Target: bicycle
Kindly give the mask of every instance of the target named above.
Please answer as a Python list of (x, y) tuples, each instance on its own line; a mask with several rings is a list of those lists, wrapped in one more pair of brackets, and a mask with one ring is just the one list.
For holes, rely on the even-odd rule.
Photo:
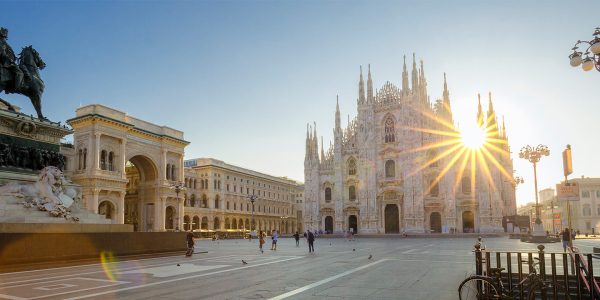
[(520, 261), (529, 265), (530, 273), (516, 285), (510, 289), (506, 289), (502, 281), (502, 272), (506, 268), (490, 268), (490, 276), (482, 275), (472, 275), (463, 280), (459, 286), (458, 291), (460, 300), (486, 300), (490, 299), (503, 300), (510, 300), (519, 299), (522, 290), (527, 291), (527, 300), (542, 299), (563, 299), (570, 300), (571, 298), (569, 294), (563, 286), (559, 284), (554, 285), (552, 281), (548, 280), (544, 280), (542, 275), (538, 274), (539, 258), (537, 258), (530, 265), (528, 261)]

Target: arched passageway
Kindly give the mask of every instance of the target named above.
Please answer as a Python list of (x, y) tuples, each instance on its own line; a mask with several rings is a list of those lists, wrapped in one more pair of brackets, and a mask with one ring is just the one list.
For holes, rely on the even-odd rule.
[(475, 232), (474, 223), (474, 216), (473, 212), (469, 211), (464, 211), (462, 214), (463, 233), (471, 233)]
[(325, 231), (328, 233), (333, 233), (334, 228), (333, 221), (333, 217), (331, 216), (326, 216), (325, 219)]
[(442, 231), (442, 227), (441, 216), (439, 212), (432, 212), (430, 215), (430, 231), (433, 233), (441, 233)]
[(385, 207), (385, 212), (384, 210), (385, 218), (385, 233), (399, 233), (400, 226), (399, 225), (399, 215), (398, 206), (395, 204), (387, 204)]

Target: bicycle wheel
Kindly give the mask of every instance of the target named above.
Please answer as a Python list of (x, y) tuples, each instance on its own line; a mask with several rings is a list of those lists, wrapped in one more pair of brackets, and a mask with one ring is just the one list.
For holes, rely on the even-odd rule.
[(483, 300), (500, 299), (499, 287), (498, 289), (491, 279), (487, 277), (477, 276), (471, 276), (463, 281), (460, 285), (458, 290), (459, 292), (459, 300)]
[(563, 300), (568, 300), (573, 299), (567, 291), (564, 286), (560, 285), (555, 286), (549, 285), (542, 286), (542, 284), (538, 283), (530, 288), (527, 300), (544, 299), (541, 294), (545, 294), (545, 299), (546, 299), (551, 300), (558, 299)]

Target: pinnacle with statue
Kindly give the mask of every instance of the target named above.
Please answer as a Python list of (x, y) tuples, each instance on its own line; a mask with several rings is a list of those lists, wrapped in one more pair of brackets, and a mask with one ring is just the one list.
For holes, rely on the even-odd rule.
[[(4, 92), (7, 94), (20, 94), (26, 96), (30, 99), (37, 114), (38, 120), (46, 120), (41, 110), (42, 95), (45, 87), (40, 75), (39, 70), (43, 70), (46, 66), (44, 62), (37, 51), (30, 45), (23, 48), (17, 58), (11, 46), (7, 43), (8, 35), (8, 29), (0, 26), (0, 92)], [(0, 98), (0, 102), (7, 106), (7, 109), (14, 112), (15, 108), (7, 101)]]

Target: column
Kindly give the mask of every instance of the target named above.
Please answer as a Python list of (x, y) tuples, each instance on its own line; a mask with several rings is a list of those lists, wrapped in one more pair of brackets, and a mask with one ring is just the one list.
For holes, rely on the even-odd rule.
[(162, 180), (167, 180), (166, 173), (167, 155), (167, 151), (166, 149), (162, 149), (161, 152), (161, 160), (159, 169), (161, 174), (159, 175), (159, 179)]
[[(178, 214), (178, 221), (177, 226), (178, 226), (180, 230), (184, 230), (183, 222), (184, 218), (184, 198), (179, 198), (178, 201), (178, 210), (177, 208)], [(191, 223), (193, 219), (193, 215), (190, 215), (190, 221)]]
[(121, 141), (121, 167), (120, 169), (122, 176), (123, 179), (126, 179), (126, 175), (125, 166), (127, 161), (126, 160), (126, 140), (124, 137)]
[(100, 145), (100, 141), (101, 133), (95, 133), (95, 148), (93, 154), (94, 152), (94, 165), (93, 170), (99, 170), (100, 168), (100, 150), (101, 152)]
[(126, 191), (125, 193), (124, 191), (119, 193), (119, 199), (117, 200), (117, 204), (116, 223), (119, 224), (124, 224), (125, 210), (125, 199)]
[(90, 210), (97, 214), (98, 214), (98, 205), (99, 205), (98, 201), (100, 189), (95, 188), (93, 189), (92, 190), (92, 200)]

